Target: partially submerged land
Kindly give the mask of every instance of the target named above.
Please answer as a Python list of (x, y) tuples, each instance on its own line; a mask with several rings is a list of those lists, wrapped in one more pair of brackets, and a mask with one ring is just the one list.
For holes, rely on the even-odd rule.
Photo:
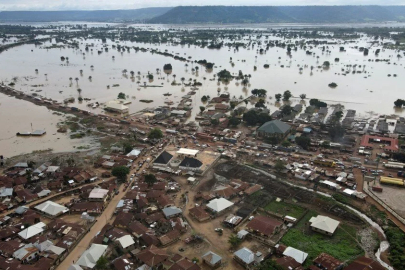
[[(23, 71), (21, 76), (9, 75), (17, 70), (11, 63), (0, 89), (1, 93), (67, 116), (57, 124), (58, 132), (74, 140), (90, 137), (100, 142), (99, 147), (77, 147), (78, 152), (61, 154), (44, 151), (3, 159), (0, 179), (2, 203), (2, 253), (0, 267), (36, 269), (140, 269), (156, 268), (177, 269), (255, 269), (318, 269), (342, 266), (349, 270), (365, 264), (370, 269), (402, 269), (405, 237), (404, 187), (403, 172), (405, 159), (403, 141), (405, 121), (401, 116), (404, 103), (399, 94), (401, 76), (403, 51), (402, 30), (374, 29), (261, 30), (231, 29), (183, 31), (179, 29), (154, 30), (131, 27), (53, 27), (31, 28), (19, 27), (3, 27), (5, 43), (19, 42), (35, 32), (48, 35), (49, 41), (35, 45), (23, 45), (2, 51), (1, 58), (22, 51), (37, 61), (36, 51), (52, 63), (28, 63), (29, 71)], [(341, 95), (343, 86), (347, 85), (347, 93), (355, 91), (349, 82), (371, 80), (378, 77), (368, 87), (382, 79), (393, 87), (381, 94), (381, 100), (370, 99), (384, 114), (370, 112), (368, 101)], [(303, 87), (285, 89), (285, 85), (316, 83), (319, 79), (324, 87), (320, 90)], [(186, 53), (176, 53), (176, 46), (193, 47)], [(308, 57), (307, 63), (292, 64), (296, 57)], [(367, 90), (360, 95), (368, 100), (375, 90)], [(391, 76), (372, 73), (379, 67)], [(36, 137), (27, 138), (27, 143), (35, 144)], [(131, 68), (131, 59), (137, 59), (136, 68)], [(272, 73), (280, 79), (267, 79)], [(289, 79), (278, 86), (283, 76)], [(325, 97), (335, 94), (339, 99)], [(173, 46), (167, 51), (161, 46)]]

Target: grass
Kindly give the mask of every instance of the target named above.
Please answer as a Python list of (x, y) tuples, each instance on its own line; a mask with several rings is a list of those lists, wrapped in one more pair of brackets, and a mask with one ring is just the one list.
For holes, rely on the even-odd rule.
[(264, 190), (260, 190), (260, 191), (254, 193), (247, 198), (246, 201), (247, 202), (255, 206), (263, 207), (267, 205), (272, 199), (273, 198), (269, 193)]
[(292, 204), (284, 202), (285, 201), (278, 202), (274, 200), (265, 206), (264, 209), (271, 212), (283, 215), (283, 216), (286, 215), (294, 217), (298, 219), (299, 218), (304, 214), (305, 210), (304, 208), (297, 205)]
[(356, 232), (356, 228), (342, 223), (339, 226), (332, 237), (311, 231), (305, 224), (309, 221), (310, 218), (317, 215), (317, 213), (313, 211), (309, 211), (299, 223), (293, 228), (288, 231), (280, 241), (284, 244), (293, 247), (308, 253), (308, 256), (303, 266), (309, 266), (312, 262), (320, 253), (324, 252), (344, 262), (352, 261), (356, 257), (364, 253), (362, 249), (357, 242)]

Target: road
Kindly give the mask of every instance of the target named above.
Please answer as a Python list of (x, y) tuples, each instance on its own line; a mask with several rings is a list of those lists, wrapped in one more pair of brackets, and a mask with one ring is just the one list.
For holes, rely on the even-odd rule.
[(59, 270), (67, 270), (74, 260), (76, 262), (83, 253), (89, 246), (89, 244), (96, 235), (110, 220), (114, 212), (119, 201), (123, 198), (126, 193), (130, 188), (124, 191), (124, 185), (121, 185), (119, 194), (114, 197), (109, 203), (102, 214), (96, 218), (97, 220), (88, 233), (84, 236), (73, 250), (69, 254), (57, 268)]

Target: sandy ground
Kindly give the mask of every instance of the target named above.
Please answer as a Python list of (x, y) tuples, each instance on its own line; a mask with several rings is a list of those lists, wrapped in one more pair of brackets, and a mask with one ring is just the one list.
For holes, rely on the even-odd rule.
[(405, 203), (405, 191), (403, 187), (399, 187), (384, 185), (382, 185), (383, 190), (384, 191), (380, 193), (378, 192), (374, 192), (375, 195), (383, 201), (393, 208), (393, 210), (399, 214), (401, 216), (405, 218), (405, 211), (404, 207)]

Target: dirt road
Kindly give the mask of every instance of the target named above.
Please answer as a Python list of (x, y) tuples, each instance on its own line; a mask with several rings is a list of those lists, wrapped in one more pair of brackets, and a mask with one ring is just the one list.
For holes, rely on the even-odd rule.
[(96, 235), (110, 220), (118, 203), (124, 196), (129, 189), (124, 192), (124, 185), (121, 185), (120, 189), (120, 193), (113, 198), (110, 202), (107, 207), (102, 214), (98, 217), (96, 222), (89, 231), (82, 239), (78, 244), (63, 261), (57, 268), (59, 270), (63, 270), (68, 269), (71, 264), (75, 261), (76, 262), (85, 250), (88, 248), (91, 241)]

